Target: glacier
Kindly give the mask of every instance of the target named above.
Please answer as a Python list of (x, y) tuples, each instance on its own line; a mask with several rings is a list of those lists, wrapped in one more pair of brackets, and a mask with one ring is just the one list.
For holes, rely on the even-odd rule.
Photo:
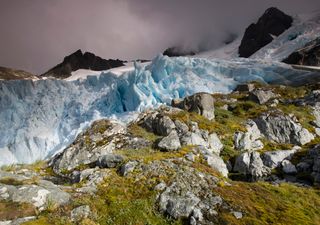
[(228, 93), (235, 88), (237, 84), (255, 80), (265, 83), (287, 83), (305, 77), (312, 76), (311, 72), (296, 70), (287, 65), (280, 63), (249, 59), (234, 59), (229, 61), (225, 60), (183, 57), (171, 58), (159, 55), (148, 65), (135, 63), (132, 70), (125, 68), (124, 73), (120, 75), (110, 71), (105, 71), (98, 74), (87, 75), (84, 79), (72, 80), (64, 80), (50, 79), (33, 81), (27, 80), (0, 81), (0, 165), (5, 165), (17, 163), (31, 163), (38, 160), (47, 158), (60, 151), (74, 140), (78, 134), (95, 120), (102, 118), (117, 118), (121, 121), (127, 121), (131, 113), (142, 111), (150, 107), (157, 107), (163, 104), (169, 104), (173, 98), (181, 98), (199, 92), (213, 92)]

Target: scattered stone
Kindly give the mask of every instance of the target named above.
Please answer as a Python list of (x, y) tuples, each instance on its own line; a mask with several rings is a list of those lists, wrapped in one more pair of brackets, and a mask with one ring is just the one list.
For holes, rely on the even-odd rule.
[(185, 98), (182, 103), (180, 100), (173, 100), (171, 105), (174, 107), (180, 108), (187, 111), (191, 112), (195, 112), (205, 117), (210, 120), (213, 120), (215, 116), (214, 113), (214, 99), (211, 94), (205, 93), (198, 93), (191, 96)]
[(91, 211), (90, 207), (87, 205), (82, 205), (84, 206), (80, 206), (76, 208), (71, 211), (71, 221), (76, 222), (82, 221), (83, 219), (88, 218), (89, 218), (92, 212)]
[(184, 123), (179, 120), (175, 120), (174, 122), (176, 127), (176, 130), (179, 135), (182, 135), (188, 132), (189, 131), (189, 127)]
[(234, 211), (232, 213), (236, 219), (242, 219), (243, 215), (242, 212)]
[(163, 138), (158, 144), (158, 146), (161, 150), (166, 151), (175, 151), (181, 148), (181, 146), (180, 142), (179, 137), (176, 131), (172, 131), (169, 135)]
[(167, 116), (161, 114), (161, 113), (156, 112), (149, 115), (143, 120), (142, 125), (144, 127), (151, 132), (161, 136), (166, 136), (170, 134), (176, 127), (174, 122)]
[(96, 165), (101, 168), (114, 168), (120, 165), (124, 160), (124, 158), (120, 155), (111, 154), (107, 154), (102, 156), (97, 160), (97, 161)]
[(224, 147), (219, 138), (217, 134), (215, 133), (213, 133), (209, 135), (208, 139), (208, 143), (209, 147), (212, 151), (218, 155), (220, 155), (220, 153), (223, 148)]

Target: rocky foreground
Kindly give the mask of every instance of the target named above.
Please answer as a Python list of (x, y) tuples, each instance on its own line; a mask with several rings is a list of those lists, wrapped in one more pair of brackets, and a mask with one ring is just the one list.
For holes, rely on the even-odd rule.
[(0, 173), (0, 225), (9, 224), (199, 224), (319, 224), (320, 196), (319, 186), (320, 178), (320, 84), (294, 88), (283, 86), (267, 86), (254, 83), (239, 86), (233, 93), (227, 95), (199, 93), (184, 99), (173, 99), (172, 107), (166, 106), (141, 113), (137, 120), (127, 125), (120, 124), (115, 121), (105, 120), (96, 121), (67, 148), (48, 162), (38, 162), (32, 165), (19, 165), (2, 167)]

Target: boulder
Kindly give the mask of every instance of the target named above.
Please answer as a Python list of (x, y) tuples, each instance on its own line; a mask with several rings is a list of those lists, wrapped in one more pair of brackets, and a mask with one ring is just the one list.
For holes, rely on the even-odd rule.
[(264, 165), (265, 165), (272, 169), (279, 167), (284, 160), (290, 160), (295, 153), (302, 148), (296, 146), (291, 150), (287, 150), (271, 151), (263, 153), (262, 156), (263, 161)]
[(297, 169), (296, 169), (295, 165), (294, 165), (288, 160), (286, 159), (281, 162), (282, 170), (284, 173), (289, 174), (293, 174), (297, 173)]
[(205, 153), (204, 158), (209, 166), (213, 169), (220, 173), (223, 177), (228, 177), (228, 171), (227, 166), (221, 157), (214, 153), (212, 154), (206, 154)]
[(189, 112), (194, 112), (199, 114), (205, 117), (210, 120), (213, 120), (215, 116), (214, 115), (214, 99), (211, 94), (205, 93), (198, 93), (191, 96), (184, 98), (183, 102), (175, 100), (172, 101), (171, 105), (174, 107), (180, 108)]
[(148, 130), (149, 131), (161, 136), (166, 136), (170, 134), (176, 127), (175, 124), (169, 117), (157, 112), (150, 114), (145, 117), (142, 122), (142, 126)]
[(251, 179), (256, 180), (265, 176), (270, 175), (271, 171), (271, 170), (264, 165), (259, 153), (257, 152), (247, 152), (240, 154), (236, 159), (236, 161), (233, 170), (247, 176)]
[(255, 122), (251, 120), (248, 120), (246, 124), (246, 132), (236, 132), (234, 136), (234, 138), (235, 148), (241, 151), (252, 150), (258, 150), (263, 149), (264, 146), (260, 139), (262, 138), (262, 136)]
[(189, 131), (189, 127), (184, 123), (179, 120), (175, 120), (174, 122), (176, 127), (176, 131), (177, 131), (179, 135), (182, 135), (188, 132)]
[(158, 147), (162, 150), (165, 151), (175, 151), (181, 148), (181, 146), (180, 142), (179, 137), (176, 131), (174, 130), (175, 131), (171, 131), (171, 133), (167, 136), (161, 139), (162, 140), (158, 143)]
[(248, 58), (257, 51), (263, 47), (273, 41), (273, 36), (278, 36), (290, 27), (291, 27), (293, 20), (292, 18), (276, 8), (273, 7), (266, 10), (264, 14), (259, 19), (256, 24), (251, 24), (246, 30), (239, 47), (239, 56)]
[(273, 111), (268, 113), (265, 113), (258, 118), (254, 120), (258, 127), (260, 131), (268, 140), (273, 141), (279, 143), (286, 143), (298, 145), (303, 145), (312, 141), (314, 137), (307, 129), (303, 128), (294, 116), (285, 115), (279, 111)]
[(263, 104), (267, 103), (270, 99), (277, 97), (276, 96), (271, 90), (255, 89), (249, 93), (249, 95), (248, 99), (259, 104)]
[(121, 176), (126, 176), (130, 173), (134, 171), (135, 167), (138, 165), (138, 161), (130, 161), (125, 164), (121, 166), (120, 171), (119, 171)]
[(101, 168), (114, 168), (120, 165), (124, 160), (124, 158), (120, 155), (111, 154), (107, 154), (100, 157), (99, 158), (96, 163), (97, 166)]

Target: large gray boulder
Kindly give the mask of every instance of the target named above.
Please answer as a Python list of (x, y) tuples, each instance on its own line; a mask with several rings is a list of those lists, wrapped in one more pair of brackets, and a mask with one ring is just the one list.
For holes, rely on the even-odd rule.
[(254, 120), (258, 127), (260, 131), (268, 140), (273, 141), (279, 143), (288, 143), (298, 145), (303, 145), (313, 140), (314, 136), (298, 122), (296, 118), (293, 116), (286, 115), (279, 111), (272, 111), (274, 112), (265, 113), (258, 118)]
[(277, 97), (276, 96), (271, 90), (255, 89), (249, 93), (249, 100), (250, 100), (259, 104), (263, 104), (267, 103), (270, 99)]
[(264, 165), (259, 153), (257, 152), (244, 152), (236, 158), (236, 161), (233, 170), (247, 176), (252, 179), (255, 180), (261, 178), (265, 176), (270, 175), (271, 171), (271, 170)]
[(236, 132), (234, 136), (234, 138), (235, 148), (242, 151), (251, 150), (258, 150), (263, 149), (264, 146), (260, 139), (262, 138), (262, 136), (255, 122), (251, 120), (248, 120), (246, 124), (246, 132)]
[(143, 117), (142, 123), (141, 125), (149, 131), (161, 136), (166, 136), (168, 135), (176, 128), (175, 124), (169, 117), (158, 112), (153, 112), (155, 113), (148, 114), (144, 119)]
[(270, 151), (263, 153), (261, 157), (263, 161), (264, 165), (265, 165), (272, 169), (279, 167), (284, 160), (290, 160), (295, 153), (302, 148), (299, 147), (297, 146), (290, 150), (286, 150)]
[(158, 146), (161, 150), (166, 151), (175, 151), (181, 148), (181, 146), (180, 142), (179, 137), (176, 131), (174, 130), (175, 131), (171, 131), (171, 133), (167, 136), (163, 138), (162, 139), (158, 144)]
[(186, 97), (183, 101), (181, 100), (173, 100), (171, 105), (174, 107), (180, 108), (187, 111), (197, 113), (205, 117), (210, 120), (214, 119), (215, 118), (214, 111), (214, 99), (211, 94), (205, 93), (198, 93), (191, 96)]

